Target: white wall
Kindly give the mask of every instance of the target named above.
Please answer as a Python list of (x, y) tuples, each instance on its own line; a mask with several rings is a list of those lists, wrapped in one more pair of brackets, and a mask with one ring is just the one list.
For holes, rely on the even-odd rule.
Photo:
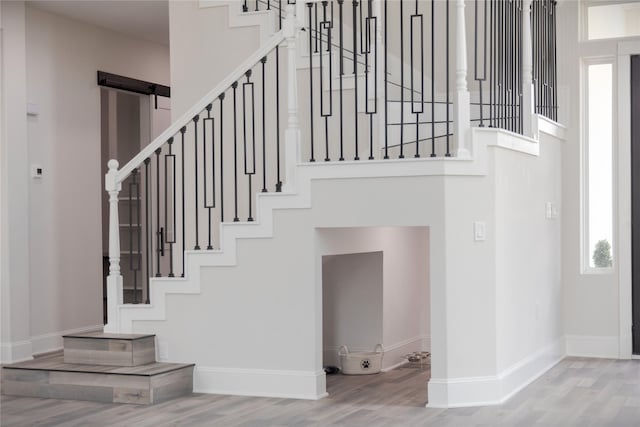
[(520, 362), (552, 347), (551, 359), (542, 363), (555, 363), (558, 357), (563, 355), (563, 338), (561, 268), (562, 264), (560, 218), (546, 218), (546, 203), (550, 201), (556, 209), (562, 210), (560, 188), (562, 156), (562, 144), (545, 135), (540, 142), (540, 156), (523, 155), (504, 150), (495, 150), (495, 177), (496, 247), (497, 367), (498, 372), (505, 372)]
[[(3, 51), (3, 58), (9, 67), (3, 77), (11, 77), (11, 90), (3, 94), (4, 105), (18, 106), (7, 111), (15, 130), (4, 141), (11, 141), (2, 159), (10, 165), (6, 170), (12, 186), (3, 198), (11, 203), (8, 220), (11, 234), (22, 237), (8, 240), (7, 252), (16, 255), (16, 261), (3, 256), (3, 262), (11, 262), (9, 289), (11, 307), (29, 320), (10, 323), (11, 333), (30, 344), (35, 354), (61, 346), (60, 333), (102, 326), (102, 286), (101, 201), (103, 189), (100, 138), (100, 90), (96, 83), (96, 71), (101, 70), (165, 84), (169, 84), (169, 54), (165, 46), (138, 40), (42, 11), (27, 4), (3, 2), (3, 17), (11, 38), (10, 51)], [(29, 167), (32, 163), (43, 167), (43, 178), (36, 180), (29, 178)], [(36, 103), (40, 114), (25, 118), (25, 102)], [(15, 72), (21, 56), (24, 64), (21, 72)], [(28, 263), (28, 268), (21, 269), (20, 262)]]
[(30, 294), (29, 281), (29, 202), (28, 191), (29, 179), (26, 108), (25, 6), (23, 2), (0, 2), (2, 44), (1, 49), (1, 87), (0, 182), (0, 220), (1, 262), (0, 266), (1, 348), (0, 361), (4, 363), (31, 358), (29, 303)]
[[(410, 352), (430, 349), (429, 231), (427, 227), (386, 227), (318, 228), (317, 235), (318, 243), (317, 250), (320, 255), (379, 251), (383, 252), (383, 298), (382, 303), (383, 333), (381, 342), (385, 349), (383, 368), (389, 368), (405, 361), (402, 356)], [(325, 345), (325, 356), (331, 350)], [(358, 349), (363, 352), (368, 349)]]
[[(172, 115), (174, 119), (179, 117), (234, 69), (260, 46), (259, 31), (258, 26), (230, 28), (228, 20), (229, 13), (227, 7), (200, 7), (200, 1), (170, 1), (169, 5), (170, 27), (172, 108)], [(240, 8), (240, 2), (235, 2), (235, 7)]]
[(323, 341), (324, 351), (323, 366), (338, 366), (337, 352), (340, 346), (346, 345), (350, 351), (372, 351), (375, 344), (382, 344), (383, 326), (383, 252), (371, 252), (322, 256), (323, 292)]

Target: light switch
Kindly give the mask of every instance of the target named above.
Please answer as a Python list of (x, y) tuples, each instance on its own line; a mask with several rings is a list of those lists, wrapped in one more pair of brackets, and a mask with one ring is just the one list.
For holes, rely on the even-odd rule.
[(31, 165), (31, 174), (32, 178), (41, 179), (43, 176), (43, 170), (42, 166), (38, 165)]
[(474, 222), (474, 240), (477, 241), (484, 241), (486, 238), (486, 227), (485, 222)]

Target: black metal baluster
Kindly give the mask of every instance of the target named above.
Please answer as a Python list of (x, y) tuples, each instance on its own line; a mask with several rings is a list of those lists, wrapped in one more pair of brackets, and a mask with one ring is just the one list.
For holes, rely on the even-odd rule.
[[(373, 149), (373, 115), (377, 113), (377, 99), (378, 95), (377, 90), (377, 66), (378, 68), (377, 58), (378, 50), (376, 33), (377, 23), (377, 17), (372, 17), (372, 0), (368, 0), (368, 15), (365, 21), (366, 35), (365, 40), (366, 44), (365, 61), (366, 62), (365, 67), (365, 111), (369, 118), (369, 147), (370, 149), (369, 160), (374, 160)], [(373, 38), (373, 48), (374, 56), (373, 60), (374, 78), (373, 82), (374, 86), (373, 110), (369, 106), (369, 87), (370, 81), (369, 56), (372, 50), (371, 48), (372, 40)]]
[(490, 15), (489, 22), (490, 28), (489, 32), (490, 36), (489, 49), (489, 127), (494, 127), (494, 59), (494, 45), (495, 39), (494, 34), (495, 30), (494, 26), (495, 22), (494, 11), (494, 0), (490, 0)]
[(156, 271), (156, 277), (161, 277), (160, 256), (164, 256), (163, 230), (161, 226), (160, 217), (160, 160), (161, 148), (159, 148), (155, 151), (156, 157), (156, 220), (157, 232), (156, 232), (158, 248), (157, 249), (156, 264), (157, 262)]
[[(252, 177), (255, 173), (256, 166), (255, 127), (255, 113), (254, 90), (254, 84), (250, 80), (252, 70), (249, 70), (245, 73), (246, 81), (243, 85), (243, 112), (244, 158), (244, 172), (248, 179), (248, 208), (249, 212), (247, 221), (250, 222), (254, 221), (252, 214), (252, 200), (253, 196), (252, 191)], [(250, 107), (251, 119), (251, 126), (250, 133), (251, 141), (248, 145), (247, 136), (247, 126), (249, 121), (247, 119), (247, 107), (248, 105), (247, 98), (248, 93), (251, 97)], [(251, 151), (250, 161), (248, 154), (249, 148)]]
[(259, 11), (259, 0), (256, 0), (255, 3), (255, 11)]
[(340, 154), (339, 161), (344, 161), (343, 130), (343, 87), (344, 65), (344, 43), (343, 20), (343, 6), (344, 0), (337, 0), (339, 7), (339, 19), (340, 23), (339, 32), (339, 62), (340, 66), (339, 79), (339, 92), (340, 114)]
[(314, 116), (313, 109), (313, 55), (312, 46), (313, 42), (312, 35), (312, 8), (314, 3), (307, 3), (308, 10), (309, 34), (308, 40), (309, 42), (309, 84), (310, 92), (309, 90), (310, 123), (310, 162), (315, 162), (314, 151), (314, 127), (313, 120)]
[(431, 152), (430, 157), (436, 157), (435, 148), (435, 141), (436, 137), (435, 130), (435, 60), (435, 1), (432, 0), (431, 5)]
[(556, 7), (558, 1), (552, 0), (552, 26), (551, 33), (553, 53), (553, 63), (552, 73), (553, 91), (552, 112), (553, 116), (552, 119), (557, 122), (558, 118), (558, 98), (557, 65), (557, 11)]
[(445, 60), (446, 64), (446, 75), (445, 79), (446, 89), (445, 87), (446, 95), (446, 146), (445, 157), (451, 157), (450, 148), (450, 72), (449, 74), (450, 64), (450, 15), (449, 0), (446, 0), (445, 6), (446, 10), (445, 23), (445, 33), (446, 39), (445, 44), (446, 56)]
[(358, 145), (358, 92), (357, 69), (357, 15), (358, 1), (354, 0), (353, 3), (353, 63), (354, 89), (354, 124), (355, 122), (354, 131), (355, 131), (354, 138), (355, 154), (354, 159), (355, 161), (359, 160)]
[[(419, 149), (419, 114), (424, 113), (424, 42), (423, 15), (419, 13), (419, 9), (418, 0), (415, 0), (415, 13), (410, 16), (410, 62), (411, 78), (410, 82), (411, 88), (411, 110), (414, 115), (415, 113), (415, 151), (414, 158), (420, 158)], [(420, 31), (420, 41), (419, 45), (420, 55), (420, 96), (420, 109), (416, 108), (416, 101), (415, 97), (416, 89), (414, 79), (415, 70), (414, 55), (414, 22), (417, 22), (417, 25)]]
[[(332, 86), (332, 63), (331, 36), (332, 22), (327, 20), (327, 7), (328, 1), (324, 0), (322, 3), (323, 9), (323, 18), (320, 24), (320, 55), (319, 59), (320, 67), (319, 71), (320, 85), (320, 105), (321, 115), (325, 120), (325, 156), (324, 161), (326, 162), (330, 161), (329, 154), (329, 134), (328, 119), (332, 114), (333, 95)], [(322, 46), (322, 30), (327, 30), (326, 37), (326, 51), (328, 54), (328, 70), (329, 76), (328, 80), (329, 84), (328, 104), (328, 112), (325, 107), (324, 64), (324, 54), (325, 50)]]
[(385, 130), (385, 139), (384, 144), (385, 150), (384, 159), (389, 159), (388, 152), (388, 106), (389, 102), (388, 97), (388, 36), (387, 38), (388, 30), (387, 26), (388, 10), (388, 0), (384, 0), (384, 44), (385, 48), (384, 57), (384, 90), (385, 112), (384, 124)]
[(150, 251), (150, 243), (151, 235), (149, 231), (152, 225), (149, 199), (150, 191), (149, 187), (150, 177), (150, 172), (149, 165), (151, 161), (150, 157), (144, 160), (145, 168), (145, 242), (146, 250), (145, 252), (146, 268), (147, 277), (145, 282), (146, 290), (146, 304), (149, 304), (149, 282), (152, 275), (151, 270), (151, 263), (152, 255)]
[(243, 7), (242, 5), (243, 12), (248, 12), (248, 9), (247, 0), (243, 0)]
[(234, 82), (232, 85), (233, 93), (233, 119), (234, 125), (233, 129), (234, 141), (234, 217), (233, 222), (239, 222), (238, 209), (238, 189), (237, 166), (237, 98), (236, 94), (238, 85), (238, 82)]
[[(275, 76), (276, 84), (276, 127), (275, 131), (276, 135), (276, 183), (275, 187), (277, 192), (281, 192), (282, 190), (280, 155), (280, 84), (279, 61), (279, 46), (276, 46), (275, 50), (276, 52), (276, 60), (275, 64), (276, 68)], [(236, 215), (237, 218), (237, 212)]]
[(182, 223), (182, 272), (181, 277), (185, 277), (185, 255), (186, 245), (185, 222), (185, 139), (185, 135), (187, 128), (185, 126), (180, 129), (181, 137), (181, 190), (182, 206), (182, 218), (181, 216)]
[[(212, 104), (206, 105), (207, 117), (202, 120), (203, 126), (202, 130), (203, 134), (203, 194), (204, 206), (208, 213), (208, 239), (207, 250), (213, 250), (212, 239), (212, 209), (215, 208), (215, 125), (214, 118), (211, 117)], [(207, 183), (209, 174), (207, 172), (207, 123), (211, 123), (211, 163), (212, 167), (211, 176), (212, 183), (211, 188), (212, 198), (208, 198), (209, 193)]]
[[(403, 1), (401, 0), (399, 1), (400, 23), (400, 152), (399, 157), (400, 159), (404, 158), (404, 44), (403, 5)], [(411, 70), (412, 74), (414, 72)]]
[(193, 118), (194, 126), (194, 166), (195, 182), (194, 187), (195, 209), (195, 241), (194, 250), (200, 250), (199, 241), (199, 222), (198, 189), (198, 128), (197, 124), (199, 120), (199, 116), (197, 115)]
[[(165, 241), (169, 246), (169, 272), (168, 277), (174, 277), (173, 245), (176, 241), (176, 198), (175, 200), (176, 193), (175, 156), (172, 152), (172, 147), (174, 139), (172, 136), (168, 141), (168, 153), (165, 157), (165, 226), (166, 230), (165, 237)], [(169, 211), (169, 197), (171, 193), (171, 202), (172, 210)], [(172, 191), (169, 193), (169, 182), (171, 182)], [(169, 219), (169, 212), (171, 213), (171, 222)], [(168, 173), (170, 169), (172, 173)], [(171, 175), (171, 179), (169, 179), (169, 175)], [(171, 228), (169, 228), (169, 224), (171, 224)], [(168, 167), (171, 163), (171, 168)]]
[(265, 193), (267, 192), (266, 179), (266, 118), (265, 96), (266, 96), (265, 69), (265, 65), (267, 61), (267, 57), (266, 56), (261, 59), (262, 69), (262, 141), (262, 157), (263, 187), (261, 192)]
[[(317, 2), (314, 3), (315, 24), (315, 30), (314, 34), (315, 40), (315, 48), (314, 53), (318, 53), (318, 41), (319, 35), (318, 37), (319, 32), (318, 13), (317, 6)], [(311, 31), (311, 27), (310, 25), (310, 29)], [(311, 50), (310, 53), (311, 55)]]
[(220, 167), (220, 222), (223, 223), (224, 221), (224, 137), (224, 105), (225, 93), (223, 92), (218, 96), (219, 102), (219, 108), (220, 116), (219, 120), (220, 126), (220, 159), (219, 163)]
[[(140, 269), (140, 258), (137, 257), (141, 255), (140, 236), (141, 225), (140, 208), (140, 196), (139, 185), (137, 182), (138, 169), (134, 168), (131, 173), (132, 179), (129, 185), (129, 218), (130, 222), (129, 235), (130, 235), (129, 242), (130, 270), (133, 272), (134, 298), (133, 304), (138, 304), (138, 273)], [(134, 223), (133, 208), (134, 210), (134, 200), (135, 202), (135, 226)], [(133, 245), (135, 240), (138, 245)]]

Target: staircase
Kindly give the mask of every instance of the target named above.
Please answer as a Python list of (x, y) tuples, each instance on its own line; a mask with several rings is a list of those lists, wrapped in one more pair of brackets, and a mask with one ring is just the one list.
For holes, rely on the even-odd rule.
[[(286, 2), (286, 17), (279, 8), (278, 32), (264, 39), (261, 47), (124, 166), (112, 160), (105, 180), (110, 199), (110, 273), (108, 279), (108, 321), (104, 331), (111, 333), (157, 334), (160, 360), (195, 361), (194, 388), (199, 392), (319, 399), (326, 395), (322, 359), (322, 296), (318, 258), (326, 254), (319, 230), (326, 228), (381, 226), (432, 227), (434, 290), (432, 322), (434, 341), (444, 345), (447, 321), (459, 324), (447, 307), (458, 301), (449, 294), (452, 288), (461, 293), (470, 281), (460, 277), (460, 260), (477, 259), (479, 270), (493, 263), (492, 246), (470, 242), (459, 233), (481, 219), (495, 226), (495, 164), (521, 164), (530, 169), (529, 156), (539, 156), (540, 131), (544, 128), (562, 133), (554, 122), (534, 115), (530, 73), (525, 60), (488, 82), (489, 104), (482, 95), (484, 76), (478, 76), (478, 118), (471, 118), (472, 103), (468, 88), (464, 1), (436, 2), (436, 11), (456, 22), (455, 61), (450, 62), (456, 78), (451, 84), (448, 60), (441, 81), (414, 79), (417, 71), (423, 77), (429, 68), (409, 60), (404, 46), (394, 53), (384, 50), (381, 23), (387, 16), (387, 2)], [(143, 224), (127, 241), (141, 255), (141, 262), (121, 265), (119, 200), (124, 193), (135, 206), (124, 220)], [(434, 351), (434, 375), (442, 375), (432, 396), (447, 405), (449, 395), (444, 347)], [(512, 19), (527, 24), (521, 2), (510, 2), (490, 22)], [(135, 276), (133, 305), (125, 303), (122, 267)], [(419, 25), (424, 16), (399, 10), (401, 25)], [(505, 52), (518, 51), (517, 39), (495, 41)], [(398, 60), (400, 76), (387, 69), (386, 56)], [(101, 360), (102, 355), (75, 347), (70, 352)], [(490, 300), (458, 312), (491, 309)], [(493, 157), (492, 146), (511, 150), (505, 157)], [(495, 62), (484, 53), (490, 76)], [(401, 90), (388, 89), (396, 78)], [(513, 75), (507, 88), (502, 75)], [(477, 274), (484, 281), (492, 271)], [(353, 58), (342, 52), (350, 47)]]
[(192, 393), (194, 364), (166, 363), (157, 363), (155, 357), (155, 336), (144, 334), (110, 334), (97, 332), (64, 336), (64, 354), (54, 354), (3, 367), (1, 388), (4, 395), (59, 399), (82, 400), (109, 403), (155, 404)]

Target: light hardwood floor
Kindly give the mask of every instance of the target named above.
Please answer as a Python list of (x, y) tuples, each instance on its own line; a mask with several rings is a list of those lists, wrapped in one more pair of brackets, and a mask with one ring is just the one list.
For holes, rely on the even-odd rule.
[(331, 397), (315, 401), (196, 394), (149, 407), (128, 405), (1, 396), (0, 423), (3, 427), (39, 425), (46, 426), (238, 426), (246, 427), (261, 426), (528, 426), (640, 426), (640, 360), (618, 360), (567, 358), (503, 405), (490, 407), (452, 409), (446, 410), (424, 408), (427, 397), (425, 384), (430, 371), (411, 368), (402, 368), (379, 375), (356, 377), (338, 375), (328, 377), (327, 387)]

